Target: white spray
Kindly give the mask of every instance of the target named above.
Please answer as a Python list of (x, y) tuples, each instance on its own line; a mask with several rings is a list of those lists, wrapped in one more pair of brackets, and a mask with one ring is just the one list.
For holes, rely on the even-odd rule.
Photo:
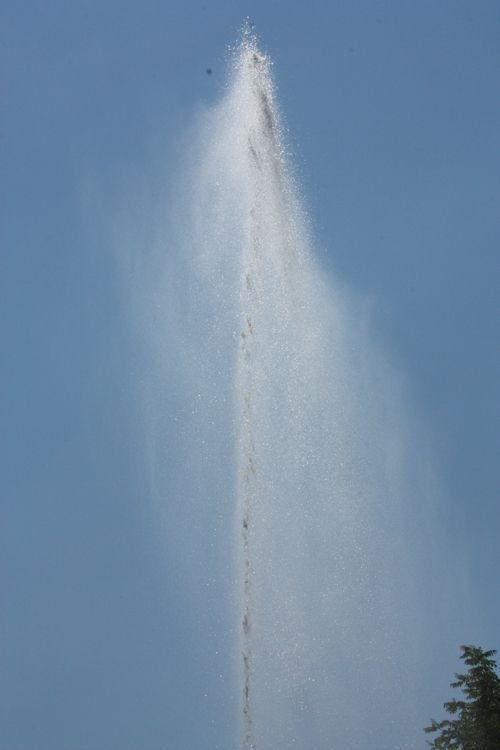
[[(247, 33), (234, 57), (231, 80), (222, 102), (204, 113), (194, 138), (188, 136), (191, 166), (186, 167), (173, 212), (179, 225), (175, 266), (167, 293), (158, 296), (160, 305), (169, 304), (170, 337), (164, 350), (173, 376), (192, 397), (191, 428), (183, 427), (189, 475), (184, 500), (193, 547), (203, 545), (209, 529), (232, 586), (233, 645), (239, 738), (244, 750), (410, 748), (417, 746), (430, 710), (423, 699), (425, 685), (420, 683), (423, 621), (419, 598), (425, 584), (427, 602), (435, 601), (425, 580), (434, 548), (426, 517), (432, 500), (425, 459), (409, 428), (399, 382), (371, 342), (365, 305), (319, 269), (312, 251), (300, 198), (288, 161), (269, 60)], [(223, 557), (227, 535), (233, 536), (233, 561)]]

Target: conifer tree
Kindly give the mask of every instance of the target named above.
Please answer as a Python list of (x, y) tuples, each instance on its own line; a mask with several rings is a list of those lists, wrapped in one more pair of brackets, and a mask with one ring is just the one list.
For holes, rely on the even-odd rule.
[(500, 750), (500, 679), (496, 673), (496, 662), (493, 657), (497, 650), (486, 651), (479, 647), (463, 645), (461, 658), (468, 667), (467, 673), (457, 673), (451, 687), (461, 689), (464, 695), (462, 700), (453, 699), (443, 704), (444, 708), (453, 717), (439, 722), (431, 719), (431, 725), (425, 728), (426, 733), (440, 733), (433, 741), (428, 743), (434, 750)]

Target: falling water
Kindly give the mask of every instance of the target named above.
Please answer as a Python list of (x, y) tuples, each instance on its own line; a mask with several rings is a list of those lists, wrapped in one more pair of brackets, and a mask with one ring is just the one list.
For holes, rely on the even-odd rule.
[[(434, 607), (433, 585), (429, 584), (434, 544), (427, 521), (433, 496), (427, 459), (416, 437), (401, 383), (372, 341), (367, 304), (320, 268), (312, 250), (307, 221), (289, 159), (269, 58), (260, 52), (254, 38), (247, 32), (233, 57), (231, 77), (223, 99), (198, 119), (195, 132), (187, 136), (191, 162), (183, 167), (173, 211), (179, 226), (171, 285), (159, 284), (158, 306), (170, 303), (168, 347), (171, 378), (192, 394), (189, 418), (193, 426), (186, 439), (190, 487), (183, 496), (194, 499), (189, 524), (192, 545), (212, 534), (232, 591), (234, 690), (238, 695), (238, 736), (244, 750), (278, 750), (293, 747), (321, 750), (370, 750), (417, 747), (430, 710), (425, 701), (421, 662), (426, 623), (420, 598), (425, 587), (427, 607)], [(231, 530), (233, 562), (224, 554), (225, 539)]]
[[(402, 590), (412, 582), (399, 580), (389, 568), (407, 564), (393, 505), (396, 500), (387, 484), (390, 457), (374, 444), (372, 404), (366, 402), (362, 355), (355, 350), (362, 343), (349, 341), (349, 326), (342, 319), (342, 302), (329, 299), (336, 291), (326, 289), (310, 255), (303, 217), (285, 153), (268, 58), (259, 52), (253, 39), (246, 37), (241, 47), (227, 104), (224, 141), (230, 153), (234, 178), (240, 180), (239, 277), (238, 317), (239, 349), (236, 379), (236, 413), (239, 426), (238, 493), (241, 549), (240, 569), (243, 748), (287, 746), (300, 738), (300, 723), (308, 725), (315, 713), (314, 704), (329, 683), (329, 670), (337, 671), (344, 691), (363, 693), (363, 685), (381, 659), (389, 661), (400, 648), (402, 622), (411, 610), (411, 593)], [(356, 728), (343, 701), (330, 686), (332, 706), (328, 710), (350, 722), (351, 746), (355, 746)], [(368, 365), (377, 370), (375, 358)]]

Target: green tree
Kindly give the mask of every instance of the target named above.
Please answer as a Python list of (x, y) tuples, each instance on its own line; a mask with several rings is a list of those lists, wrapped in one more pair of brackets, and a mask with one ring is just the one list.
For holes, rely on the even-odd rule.
[(435, 750), (500, 750), (500, 679), (496, 673), (495, 650), (486, 651), (479, 647), (463, 645), (461, 658), (468, 667), (467, 673), (457, 673), (451, 687), (461, 689), (465, 698), (461, 700), (454, 699), (443, 704), (444, 708), (453, 717), (439, 722), (431, 719), (431, 725), (425, 728), (426, 733), (440, 733), (433, 741), (428, 743)]

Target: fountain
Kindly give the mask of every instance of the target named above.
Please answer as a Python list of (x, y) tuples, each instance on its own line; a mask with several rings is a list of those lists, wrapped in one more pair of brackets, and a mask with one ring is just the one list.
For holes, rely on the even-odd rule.
[(234, 665), (231, 692), (237, 694), (238, 738), (244, 750), (279, 750), (283, 748), (358, 750), (417, 747), (428, 712), (421, 666), (425, 628), (420, 599), (434, 544), (427, 520), (432, 499), (423, 454), (412, 434), (403, 386), (374, 343), (363, 302), (318, 266), (287, 149), (268, 57), (261, 52), (252, 33), (246, 32), (232, 59), (230, 80), (222, 100), (199, 117), (194, 130), (186, 136), (187, 150), (170, 204), (177, 227), (169, 281), (157, 283), (164, 351), (169, 352), (170, 387), (190, 394), (185, 412), (175, 400), (165, 412), (180, 425), (176, 438), (179, 456), (184, 450), (184, 479), (179, 479), (192, 549), (217, 548), (217, 567), (229, 571), (218, 579), (216, 590), (228, 598), (227, 613)]
[[(386, 682), (393, 661), (401, 660), (399, 637), (403, 620), (411, 611), (411, 594), (390, 568), (398, 564), (409, 573), (394, 504), (399, 500), (386, 488), (391, 456), (383, 454), (388, 445), (376, 445), (378, 417), (373, 414), (373, 398), (366, 399), (368, 367), (376, 368), (375, 360), (365, 361), (352, 340), (341, 300), (331, 299), (340, 292), (326, 288), (311, 256), (297, 192), (287, 163), (268, 59), (259, 52), (254, 40), (247, 36), (241, 47), (228, 100), (227, 131), (233, 174), (241, 183), (239, 275), (239, 351), (236, 378), (236, 411), (239, 428), (238, 489), (241, 553), (237, 580), (240, 588), (243, 746), (245, 750), (308, 745), (299, 728), (316, 721), (312, 736), (319, 738), (330, 721), (314, 712), (321, 694), (321, 712), (337, 715), (336, 722), (349, 726), (349, 747), (356, 746), (356, 717), (350, 714), (353, 692), (377, 703), (373, 670), (384, 668)], [(394, 704), (398, 691), (385, 691), (384, 700)], [(336, 690), (349, 692), (349, 708)]]

